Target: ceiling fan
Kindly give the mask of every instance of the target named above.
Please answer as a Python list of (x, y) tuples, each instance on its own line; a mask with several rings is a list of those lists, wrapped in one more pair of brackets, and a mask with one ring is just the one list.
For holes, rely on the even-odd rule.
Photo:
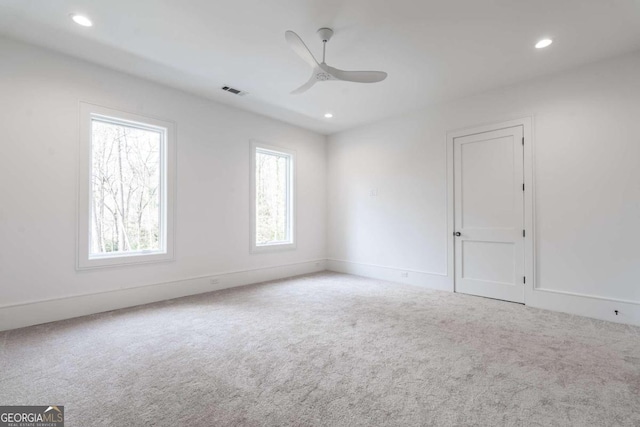
[(305, 84), (291, 92), (291, 94), (299, 94), (305, 92), (317, 82), (333, 80), (363, 83), (373, 83), (382, 81), (387, 77), (387, 73), (379, 71), (346, 71), (337, 69), (327, 65), (325, 61), (326, 44), (331, 38), (334, 32), (329, 28), (320, 28), (317, 32), (323, 43), (323, 54), (322, 63), (318, 63), (301, 38), (294, 32), (289, 30), (285, 32), (285, 39), (293, 50), (306, 62), (313, 68), (312, 73), (310, 78)]

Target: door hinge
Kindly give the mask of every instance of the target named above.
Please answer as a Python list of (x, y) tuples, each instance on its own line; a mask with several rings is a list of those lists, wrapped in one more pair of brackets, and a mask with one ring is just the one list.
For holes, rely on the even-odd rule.
[(523, 283), (526, 284), (526, 276), (523, 276)]
[(523, 136), (522, 139), (522, 145), (524, 145), (525, 138)]
[(522, 190), (525, 191), (525, 185), (523, 182), (522, 186)]
[(526, 237), (526, 233), (524, 229), (523, 229), (522, 233), (523, 237)]

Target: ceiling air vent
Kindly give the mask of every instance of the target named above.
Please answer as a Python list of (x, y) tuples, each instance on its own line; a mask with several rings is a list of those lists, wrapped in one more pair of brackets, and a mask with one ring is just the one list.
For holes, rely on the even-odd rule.
[(243, 96), (249, 93), (233, 88), (229, 86), (223, 86), (222, 89), (223, 90), (236, 95)]

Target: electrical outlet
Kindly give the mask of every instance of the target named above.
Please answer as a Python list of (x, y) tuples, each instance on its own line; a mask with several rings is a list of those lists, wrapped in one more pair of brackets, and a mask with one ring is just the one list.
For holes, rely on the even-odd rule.
[(409, 276), (408, 272), (402, 272), (401, 271), (400, 276), (404, 278), (408, 278), (408, 274)]
[(219, 284), (219, 279), (215, 278), (211, 278), (213, 279), (210, 279), (210, 284), (215, 285), (215, 284)]

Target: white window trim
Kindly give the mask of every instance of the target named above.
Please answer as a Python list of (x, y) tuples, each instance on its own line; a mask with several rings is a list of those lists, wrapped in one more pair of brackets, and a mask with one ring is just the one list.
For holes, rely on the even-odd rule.
[[(250, 152), (250, 252), (254, 254), (275, 252), (296, 249), (297, 235), (296, 227), (297, 223), (296, 208), (296, 191), (297, 187), (296, 182), (296, 151), (252, 140)], [(290, 157), (289, 186), (289, 205), (290, 237), (290, 242), (286, 243), (277, 243), (266, 245), (256, 245), (256, 239), (257, 235), (256, 222), (256, 152), (260, 149), (286, 155)]]
[[(174, 123), (167, 121), (108, 108), (80, 101), (80, 134), (78, 187), (77, 228), (77, 262), (76, 266), (78, 270), (170, 261), (174, 260), (175, 206), (176, 156), (176, 127)], [(160, 205), (165, 209), (163, 215), (164, 243), (165, 251), (148, 253), (144, 251), (131, 253), (109, 255), (102, 257), (90, 257), (91, 216), (91, 177), (92, 117), (114, 118), (118, 122), (130, 122), (137, 125), (156, 127), (166, 129), (164, 151), (160, 158), (165, 165), (165, 173), (161, 172), (164, 190), (161, 196), (167, 202)]]

